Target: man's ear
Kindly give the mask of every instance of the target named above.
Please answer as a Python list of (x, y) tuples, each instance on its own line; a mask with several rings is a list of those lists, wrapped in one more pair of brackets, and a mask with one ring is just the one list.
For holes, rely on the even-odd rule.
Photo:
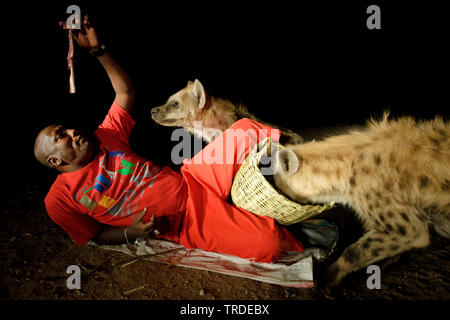
[(196, 96), (198, 99), (198, 108), (201, 109), (205, 106), (206, 102), (206, 98), (204, 88), (200, 81), (197, 78), (194, 82), (194, 92)]
[(55, 168), (63, 164), (63, 161), (59, 158), (53, 155), (51, 155), (47, 157), (47, 164), (51, 167)]

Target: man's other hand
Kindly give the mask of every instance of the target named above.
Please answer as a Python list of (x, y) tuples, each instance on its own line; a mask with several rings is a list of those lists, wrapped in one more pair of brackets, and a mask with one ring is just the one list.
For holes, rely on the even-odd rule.
[(144, 209), (139, 213), (135, 216), (133, 223), (128, 227), (127, 232), (129, 237), (133, 239), (139, 238), (143, 238), (145, 239), (149, 238), (156, 229), (155, 220), (155, 215), (153, 215), (150, 221), (146, 223), (142, 220), (148, 209)]

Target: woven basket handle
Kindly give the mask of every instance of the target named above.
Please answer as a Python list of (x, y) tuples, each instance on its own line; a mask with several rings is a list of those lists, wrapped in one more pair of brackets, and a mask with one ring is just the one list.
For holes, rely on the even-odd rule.
[(267, 146), (267, 156), (270, 157), (271, 155), (271, 150), (272, 140), (273, 139), (269, 138)]

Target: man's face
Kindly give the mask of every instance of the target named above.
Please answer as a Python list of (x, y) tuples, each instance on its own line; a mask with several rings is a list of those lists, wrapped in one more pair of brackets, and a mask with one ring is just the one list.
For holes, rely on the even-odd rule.
[(55, 167), (63, 165), (78, 166), (83, 166), (87, 164), (91, 161), (94, 151), (94, 141), (87, 135), (82, 133), (76, 129), (67, 129), (60, 125), (53, 125), (44, 129), (41, 133), (40, 139), (44, 139), (44, 143), (48, 151), (47, 161), (49, 165)]

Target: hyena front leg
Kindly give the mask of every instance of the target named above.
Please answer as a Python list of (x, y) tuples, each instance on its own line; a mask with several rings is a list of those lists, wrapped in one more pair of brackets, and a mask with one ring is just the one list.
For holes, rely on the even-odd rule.
[(372, 230), (363, 235), (358, 241), (346, 248), (340, 257), (328, 269), (327, 279), (328, 285), (334, 286), (339, 284), (348, 273), (359, 270), (385, 258), (391, 257), (414, 248), (424, 247), (429, 244), (429, 237), (428, 230), (422, 224), (416, 225), (407, 225), (393, 222), (393, 226), (389, 221), (384, 227), (384, 230)]

